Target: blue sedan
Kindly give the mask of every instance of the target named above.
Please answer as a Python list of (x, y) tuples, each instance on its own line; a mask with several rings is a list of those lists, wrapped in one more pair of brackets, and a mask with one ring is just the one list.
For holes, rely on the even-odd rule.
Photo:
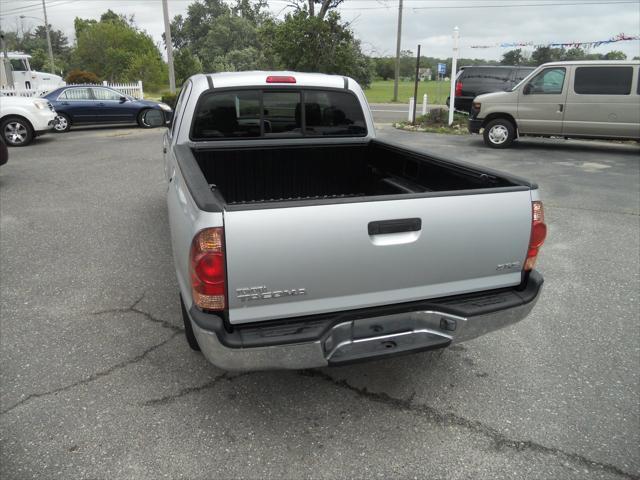
[(68, 131), (72, 125), (92, 124), (136, 123), (143, 128), (151, 128), (155, 122), (149, 121), (151, 116), (163, 115), (165, 122), (169, 122), (173, 113), (171, 108), (164, 103), (145, 100), (138, 100), (109, 87), (88, 85), (60, 87), (44, 96), (53, 106), (57, 114), (54, 130), (58, 132)]

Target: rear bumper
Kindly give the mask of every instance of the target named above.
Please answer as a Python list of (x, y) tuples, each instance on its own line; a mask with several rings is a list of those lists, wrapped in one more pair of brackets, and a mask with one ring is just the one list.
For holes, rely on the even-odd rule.
[[(471, 110), (473, 99), (476, 97), (455, 97), (455, 110), (468, 112)], [(448, 97), (445, 102), (447, 106), (450, 106), (450, 97)]]
[(542, 276), (534, 271), (529, 276), (525, 284), (516, 288), (464, 295), (395, 306), (378, 307), (364, 310), (337, 313), (323, 318), (312, 317), (239, 328), (231, 333), (225, 330), (220, 317), (202, 312), (192, 307), (189, 313), (195, 336), (204, 355), (211, 363), (225, 370), (300, 369), (322, 367), (440, 348), (472, 339), (515, 323), (525, 318), (536, 304), (543, 282)]

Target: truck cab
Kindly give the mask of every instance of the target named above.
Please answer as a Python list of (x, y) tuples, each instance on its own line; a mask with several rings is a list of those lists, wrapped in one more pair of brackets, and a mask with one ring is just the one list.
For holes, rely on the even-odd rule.
[(43, 94), (58, 87), (66, 85), (61, 76), (44, 72), (38, 72), (31, 69), (29, 60), (31, 55), (20, 52), (7, 52), (8, 63), (4, 61), (0, 62), (0, 69), (4, 70), (0, 74), (3, 83), (0, 87), (4, 89), (27, 90), (34, 90), (41, 91)]

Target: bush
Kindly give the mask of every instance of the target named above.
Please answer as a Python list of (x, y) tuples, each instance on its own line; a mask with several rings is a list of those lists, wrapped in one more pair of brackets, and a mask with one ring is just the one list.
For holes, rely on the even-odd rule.
[(69, 72), (64, 80), (69, 84), (94, 84), (99, 83), (99, 79), (97, 75), (93, 72), (76, 69)]
[(173, 109), (175, 109), (175, 105), (179, 91), (178, 91), (174, 94), (168, 91), (161, 93), (161, 100), (162, 102), (167, 104), (168, 105)]

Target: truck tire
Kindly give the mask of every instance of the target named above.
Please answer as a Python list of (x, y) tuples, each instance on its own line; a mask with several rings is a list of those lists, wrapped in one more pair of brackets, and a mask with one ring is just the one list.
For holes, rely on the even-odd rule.
[(181, 309), (184, 326), (186, 339), (189, 346), (192, 350), (197, 351), (201, 350), (199, 346), (196, 338), (194, 334), (190, 319), (187, 312), (181, 294), (180, 299)]
[(492, 148), (507, 148), (512, 144), (515, 138), (515, 127), (511, 121), (505, 118), (499, 118), (492, 120), (484, 127), (483, 137), (486, 145)]
[(34, 137), (34, 131), (29, 121), (22, 117), (16, 116), (11, 116), (4, 118), (0, 124), (0, 132), (8, 146), (17, 146), (15, 147), (25, 146), (31, 143)]

